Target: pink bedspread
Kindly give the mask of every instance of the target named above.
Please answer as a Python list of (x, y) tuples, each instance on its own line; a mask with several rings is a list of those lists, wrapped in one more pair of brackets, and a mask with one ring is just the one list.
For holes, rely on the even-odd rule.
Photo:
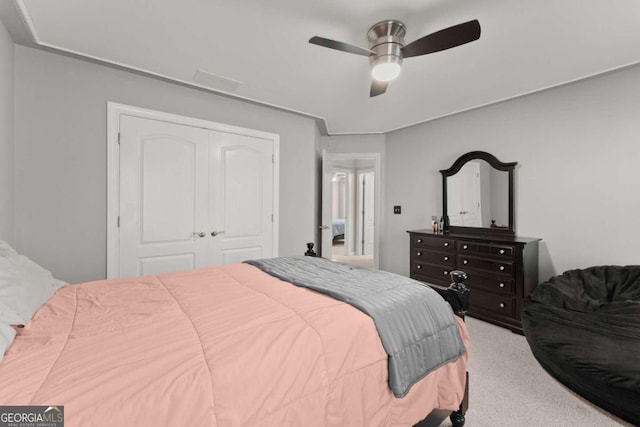
[[(61, 288), (17, 336), (0, 367), (0, 405), (64, 405), (66, 426), (399, 426), (411, 426), (426, 416), (433, 408), (456, 409), (463, 396), (466, 356), (433, 372), (415, 385), (404, 399), (395, 399), (387, 385), (387, 358), (371, 319), (353, 307), (320, 294), (282, 282), (249, 265), (241, 264), (187, 272), (87, 283)], [(468, 337), (461, 322), (465, 344)]]

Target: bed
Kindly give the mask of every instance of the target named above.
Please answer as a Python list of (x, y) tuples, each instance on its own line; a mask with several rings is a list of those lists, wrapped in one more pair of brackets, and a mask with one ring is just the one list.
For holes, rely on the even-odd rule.
[(340, 240), (344, 239), (345, 227), (345, 219), (343, 218), (341, 219), (333, 219), (332, 222), (332, 226), (333, 240)]
[[(323, 294), (287, 283), (247, 263), (192, 271), (86, 283), (60, 287), (17, 334), (0, 365), (0, 405), (63, 405), (66, 426), (110, 425), (295, 426), (409, 426), (419, 423), (430, 413), (458, 410), (465, 394), (467, 353), (429, 373), (412, 386), (403, 398), (395, 397), (388, 383), (388, 358), (372, 318), (350, 305)], [(462, 319), (454, 318), (466, 348), (468, 339)]]

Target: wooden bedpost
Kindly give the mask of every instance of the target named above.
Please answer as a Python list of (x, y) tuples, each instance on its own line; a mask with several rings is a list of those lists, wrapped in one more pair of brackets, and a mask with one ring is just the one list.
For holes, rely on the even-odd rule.
[[(455, 314), (464, 320), (466, 312), (469, 306), (469, 298), (470, 290), (463, 284), (468, 276), (464, 271), (456, 270), (450, 273), (453, 282), (445, 291), (445, 298), (452, 307)], [(465, 414), (468, 408), (469, 380), (469, 374), (467, 371), (464, 396), (459, 408), (457, 411), (451, 413), (450, 417), (453, 427), (462, 427), (465, 423)]]
[(450, 274), (453, 281), (449, 287), (445, 291), (445, 298), (452, 307), (455, 314), (464, 319), (469, 306), (469, 297), (470, 291), (464, 284), (464, 282), (468, 277), (465, 272), (458, 270), (454, 270)]
[(317, 255), (317, 253), (313, 250), (314, 246), (314, 242), (310, 242), (306, 244), (307, 246), (307, 251), (303, 254), (306, 256), (311, 256), (316, 257)]
[[(451, 306), (455, 314), (464, 320), (466, 312), (469, 306), (469, 298), (470, 290), (463, 284), (468, 276), (464, 271), (456, 270), (450, 273), (452, 280), (451, 285), (447, 288), (438, 287), (437, 290)], [(448, 415), (453, 427), (463, 427), (466, 421), (465, 415), (468, 408), (469, 396), (469, 374), (467, 371), (463, 399), (458, 410), (453, 412), (438, 409), (434, 409), (426, 418), (413, 427), (439, 427)]]

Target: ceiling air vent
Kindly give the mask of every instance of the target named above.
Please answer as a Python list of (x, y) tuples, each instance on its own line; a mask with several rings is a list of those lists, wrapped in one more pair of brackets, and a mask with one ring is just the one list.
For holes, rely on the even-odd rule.
[(227, 92), (233, 92), (237, 90), (242, 84), (242, 82), (227, 78), (216, 75), (199, 69), (194, 76), (194, 81), (201, 83), (209, 87), (219, 90)]

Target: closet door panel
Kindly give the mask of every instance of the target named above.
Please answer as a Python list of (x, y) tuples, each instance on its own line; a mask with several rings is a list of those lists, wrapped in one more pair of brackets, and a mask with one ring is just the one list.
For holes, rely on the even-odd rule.
[(120, 277), (133, 276), (204, 267), (206, 262), (206, 240), (201, 235), (206, 232), (207, 207), (207, 168), (208, 135), (206, 130), (165, 122), (123, 115), (121, 119), (120, 168)]
[(273, 256), (273, 224), (272, 220), (273, 208), (273, 142), (255, 136), (217, 131), (210, 131), (210, 182), (211, 186), (210, 209), (212, 216), (212, 239), (210, 243), (210, 251), (211, 261), (216, 265), (240, 262), (248, 259), (269, 257)]

